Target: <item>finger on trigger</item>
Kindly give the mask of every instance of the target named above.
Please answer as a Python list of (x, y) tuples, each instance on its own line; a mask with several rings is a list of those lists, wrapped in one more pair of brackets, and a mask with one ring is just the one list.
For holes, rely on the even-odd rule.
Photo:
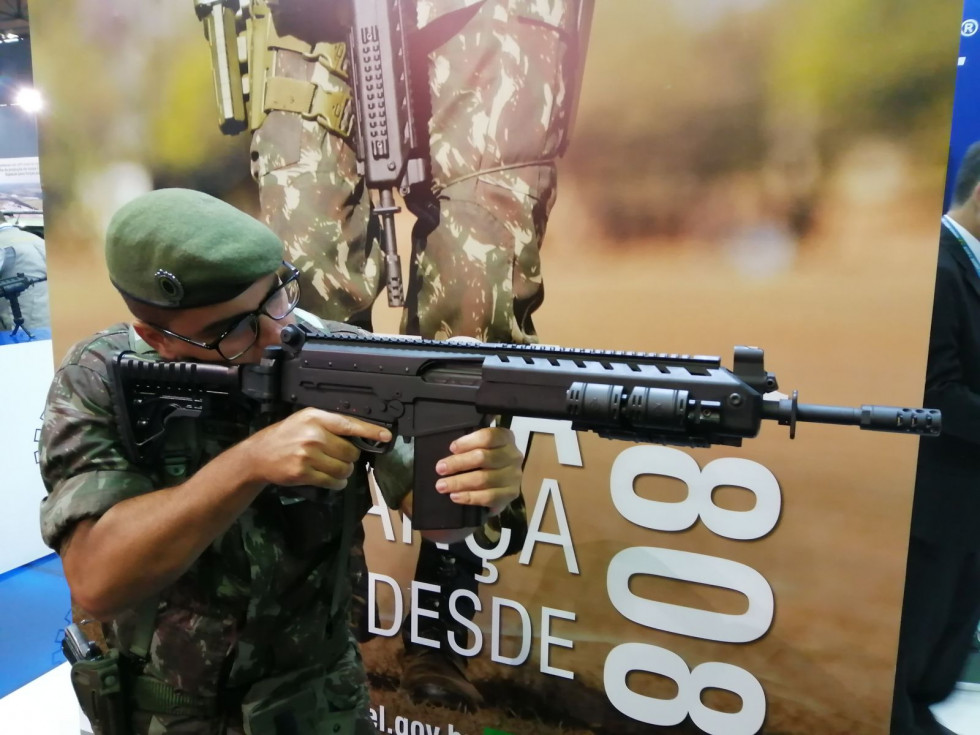
[(371, 440), (386, 442), (392, 441), (392, 434), (386, 427), (351, 416), (344, 414), (322, 411), (324, 425), (328, 430), (341, 436), (351, 437), (355, 436)]
[(392, 438), (391, 431), (383, 426), (351, 417), (347, 417), (351, 427), (348, 435), (353, 436), (358, 436), (366, 439), (388, 443)]

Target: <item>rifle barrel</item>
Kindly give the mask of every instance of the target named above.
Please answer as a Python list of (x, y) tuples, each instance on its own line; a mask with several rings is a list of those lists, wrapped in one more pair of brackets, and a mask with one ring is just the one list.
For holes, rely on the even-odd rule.
[(791, 438), (795, 438), (795, 429), (797, 421), (842, 425), (854, 425), (866, 430), (913, 434), (924, 436), (938, 436), (941, 431), (941, 413), (936, 409), (897, 407), (877, 405), (864, 405), (858, 408), (798, 403), (797, 392), (790, 399), (763, 400), (762, 418), (778, 421), (780, 425), (789, 425)]

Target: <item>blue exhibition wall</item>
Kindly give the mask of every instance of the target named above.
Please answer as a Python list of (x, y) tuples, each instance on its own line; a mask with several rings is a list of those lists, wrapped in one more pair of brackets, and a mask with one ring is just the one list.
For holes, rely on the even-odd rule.
[(944, 199), (944, 210), (948, 209), (951, 199), (955, 175), (963, 156), (970, 145), (980, 140), (980, 111), (977, 104), (980, 99), (980, 0), (965, 0), (957, 66), (956, 86), (953, 107), (953, 113), (946, 187)]
[(0, 698), (25, 685), (51, 669), (66, 662), (59, 646), (63, 629), (70, 620), (70, 600), (60, 560), (56, 555), (51, 554), (0, 575)]

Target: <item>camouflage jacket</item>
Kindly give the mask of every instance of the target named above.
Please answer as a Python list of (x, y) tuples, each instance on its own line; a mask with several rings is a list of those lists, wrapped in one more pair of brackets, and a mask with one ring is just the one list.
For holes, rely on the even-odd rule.
[[(338, 580), (338, 558), (345, 513), (357, 523), (370, 506), (366, 470), (362, 468), (352, 476), (344, 493), (326, 491), (302, 498), (285, 488), (270, 487), (260, 495), (226, 532), (216, 538), (185, 574), (160, 593), (145, 672), (180, 690), (207, 696), (226, 688), (247, 687), (258, 680), (338, 658), (348, 645), (346, 623), (350, 592), (346, 563)], [(112, 407), (107, 365), (122, 351), (133, 350), (148, 359), (160, 359), (127, 324), (118, 324), (74, 345), (55, 376), (47, 399), (40, 445), (41, 472), (48, 493), (41, 506), (42, 535), (47, 544), (57, 550), (66, 533), (81, 519), (100, 516), (120, 501), (182, 482), (211, 458), (246, 435), (245, 417), (190, 421), (170, 432), (158, 462), (138, 467), (126, 458)], [(132, 609), (104, 627), (108, 643), (128, 651), (144, 611)], [(397, 493), (385, 499), (395, 508), (401, 499)], [(345, 635), (338, 652), (336, 636)], [(345, 510), (344, 497), (354, 504)]]

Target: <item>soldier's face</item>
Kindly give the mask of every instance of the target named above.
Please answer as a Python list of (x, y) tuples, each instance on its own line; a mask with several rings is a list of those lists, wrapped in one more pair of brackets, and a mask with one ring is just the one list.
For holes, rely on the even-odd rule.
[[(232, 326), (260, 309), (278, 284), (278, 280), (273, 273), (258, 280), (245, 291), (229, 301), (203, 307), (182, 310), (175, 313), (165, 326), (169, 330), (198, 342), (209, 344), (215, 341)], [(243, 354), (228, 361), (216, 350), (210, 350), (194, 345), (172, 336), (160, 333), (161, 341), (153, 346), (165, 360), (190, 360), (214, 362), (254, 363), (259, 361), (265, 347), (280, 344), (280, 333), (285, 326), (294, 323), (295, 319), (291, 312), (281, 319), (273, 319), (266, 314), (257, 314), (249, 321), (255, 329), (246, 328), (244, 337), (238, 328), (222, 342), (222, 352), (235, 354), (238, 350), (234, 344), (234, 338), (249, 340), (254, 334), (254, 342)]]

